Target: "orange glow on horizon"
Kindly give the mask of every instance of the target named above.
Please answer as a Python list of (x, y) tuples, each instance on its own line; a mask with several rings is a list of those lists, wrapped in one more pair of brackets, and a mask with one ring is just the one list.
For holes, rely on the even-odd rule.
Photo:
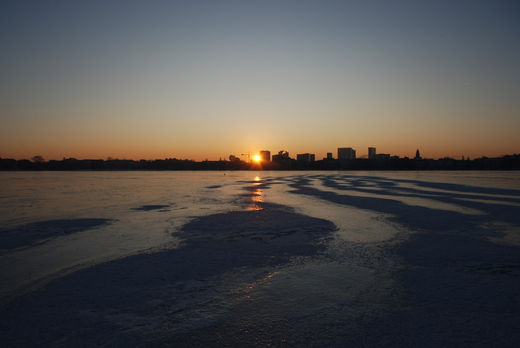
[(254, 155), (253, 157), (253, 161), (259, 163), (261, 161), (261, 157), (258, 155)]

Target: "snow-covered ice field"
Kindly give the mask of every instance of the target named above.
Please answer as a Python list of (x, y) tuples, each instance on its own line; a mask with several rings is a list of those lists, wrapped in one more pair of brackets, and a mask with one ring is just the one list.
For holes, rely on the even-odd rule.
[(520, 346), (520, 172), (214, 172), (0, 172), (0, 347), (49, 346), (142, 346), (205, 347), (212, 346), (311, 347), (375, 346), (456, 347), (515, 347)]

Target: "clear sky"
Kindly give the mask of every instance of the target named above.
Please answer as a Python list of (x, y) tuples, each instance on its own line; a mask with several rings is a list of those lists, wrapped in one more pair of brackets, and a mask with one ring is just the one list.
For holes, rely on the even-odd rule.
[(359, 156), (366, 155), (368, 145), (377, 147), (377, 152), (413, 156), (417, 147), (425, 157), (496, 156), (520, 152), (520, 2), (492, 0), (406, 1), (214, 1), (50, 1), (0, 1), (0, 157), (29, 158), (38, 154), (48, 159), (75, 158), (166, 158), (214, 159), (262, 150), (316, 153), (318, 159), (340, 147), (355, 147)]

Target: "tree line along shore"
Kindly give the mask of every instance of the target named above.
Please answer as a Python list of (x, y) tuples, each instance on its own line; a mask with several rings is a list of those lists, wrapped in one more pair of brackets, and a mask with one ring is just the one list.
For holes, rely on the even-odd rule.
[(199, 161), (171, 158), (150, 160), (102, 159), (85, 159), (65, 158), (61, 160), (45, 160), (40, 156), (34, 156), (31, 160), (27, 159), (20, 160), (0, 158), (0, 170), (7, 171), (63, 171), (86, 170), (100, 171), (107, 170), (520, 170), (520, 154), (515, 154), (494, 158), (482, 157), (474, 159), (463, 159), (459, 160), (451, 158), (427, 159), (394, 158), (382, 159), (368, 159), (362, 158), (350, 160), (326, 159), (315, 161), (299, 161), (291, 158), (278, 161), (266, 161), (258, 163), (243, 161), (239, 159), (211, 161), (207, 160)]

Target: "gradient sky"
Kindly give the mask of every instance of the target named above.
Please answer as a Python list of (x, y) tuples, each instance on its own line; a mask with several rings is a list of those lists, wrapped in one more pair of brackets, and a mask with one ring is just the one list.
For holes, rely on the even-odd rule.
[(425, 157), (496, 156), (520, 152), (520, 1), (238, 1), (3, 1), (0, 5), (0, 157), (29, 158), (38, 153), (47, 159), (75, 158), (165, 158), (216, 159), (247, 152), (288, 150), (291, 155), (310, 151), (320, 158), (340, 147), (355, 147), (359, 157), (366, 154), (368, 146), (376, 146), (378, 152), (414, 157), (417, 147)]

